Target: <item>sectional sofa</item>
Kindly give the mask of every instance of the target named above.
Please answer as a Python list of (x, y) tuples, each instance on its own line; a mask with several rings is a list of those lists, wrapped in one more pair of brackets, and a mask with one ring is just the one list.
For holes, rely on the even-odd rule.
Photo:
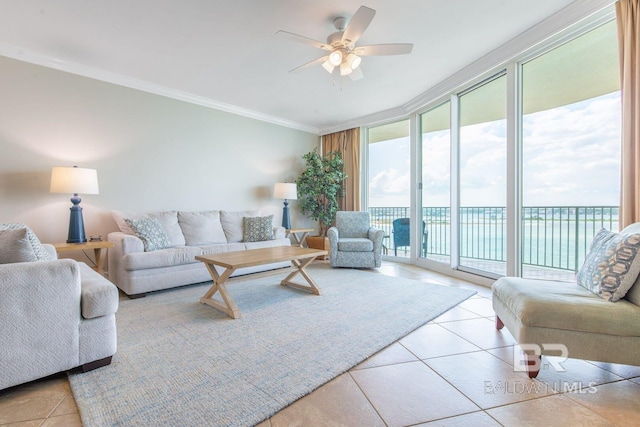
[[(196, 212), (172, 211), (142, 213), (130, 213), (113, 211), (112, 215), (121, 231), (108, 233), (108, 240), (115, 244), (108, 252), (108, 265), (109, 277), (128, 297), (141, 297), (148, 292), (196, 283), (210, 281), (211, 277), (203, 263), (195, 260), (196, 255), (210, 254), (278, 246), (291, 246), (283, 227), (273, 225), (273, 215), (261, 216), (260, 211), (235, 211), (213, 210)], [(234, 276), (291, 266), (287, 261), (237, 270)]]

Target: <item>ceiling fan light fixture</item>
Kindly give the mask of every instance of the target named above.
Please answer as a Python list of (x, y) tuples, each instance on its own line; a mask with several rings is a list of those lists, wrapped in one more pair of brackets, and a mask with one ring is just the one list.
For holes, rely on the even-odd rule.
[(342, 62), (343, 58), (343, 53), (339, 50), (334, 50), (329, 56), (328, 62), (335, 67), (335, 66), (339, 66)]
[(346, 76), (352, 73), (353, 71), (353, 70), (350, 65), (346, 62), (345, 62), (340, 65), (340, 72), (341, 76)]
[(349, 53), (346, 60), (352, 70), (354, 70), (358, 68), (361, 62), (361, 57), (360, 57), (353, 53)]
[(322, 66), (325, 70), (331, 74), (333, 71), (335, 67), (335, 66), (331, 64), (330, 60), (327, 60), (323, 62)]

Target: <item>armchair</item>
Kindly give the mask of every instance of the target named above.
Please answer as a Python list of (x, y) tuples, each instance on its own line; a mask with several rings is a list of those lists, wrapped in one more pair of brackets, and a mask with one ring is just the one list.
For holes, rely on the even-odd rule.
[(78, 367), (84, 372), (109, 364), (116, 349), (116, 330), (115, 315), (118, 305), (118, 292), (115, 286), (85, 264), (68, 259), (57, 260), (55, 250), (52, 245), (42, 244), (42, 249), (52, 260), (22, 262), (13, 260), (9, 263), (0, 264), (0, 370), (0, 390)]
[(369, 212), (361, 212), (339, 211), (336, 215), (335, 225), (329, 229), (327, 234), (330, 245), (330, 263), (332, 267), (365, 268), (376, 268), (381, 266), (382, 243), (384, 235), (383, 231), (370, 226)]

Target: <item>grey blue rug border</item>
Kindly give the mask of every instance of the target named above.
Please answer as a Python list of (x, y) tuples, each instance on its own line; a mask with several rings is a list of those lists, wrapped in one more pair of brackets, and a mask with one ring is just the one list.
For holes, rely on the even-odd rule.
[[(244, 314), (241, 319), (233, 320), (213, 308), (197, 303), (210, 284), (200, 284), (154, 293), (141, 300), (123, 300), (117, 317), (119, 346), (112, 365), (84, 374), (70, 373), (69, 378), (84, 426), (119, 425), (173, 425), (179, 422), (190, 425), (209, 425), (242, 426), (260, 423), (398, 340), (474, 295), (474, 291), (430, 283), (392, 277), (375, 272), (345, 269), (332, 269), (325, 264), (314, 264), (309, 271), (324, 292), (320, 297), (277, 285), (285, 272), (232, 279), (228, 288)], [(326, 317), (323, 321), (337, 330), (328, 334), (310, 326), (317, 313)], [(300, 354), (309, 355), (312, 373), (295, 364)], [(341, 340), (325, 345), (339, 335), (353, 336), (346, 346), (335, 351)], [(296, 312), (296, 323), (281, 313), (273, 313), (274, 309)], [(253, 354), (256, 358), (246, 363), (233, 355)], [(357, 310), (354, 316), (368, 314), (370, 321), (361, 317), (347, 323), (353, 310)], [(409, 315), (408, 321), (392, 318), (395, 312)], [(448, 302), (440, 304), (426, 300), (434, 295)], [(180, 347), (172, 348), (168, 335), (180, 342)], [(194, 359), (184, 360), (179, 352), (189, 352)], [(367, 348), (352, 348), (351, 340)], [(385, 322), (392, 323), (393, 331), (386, 331)], [(269, 357), (278, 361), (277, 366), (269, 365)], [(307, 336), (313, 345), (303, 348)], [(152, 325), (156, 330), (145, 331), (145, 325)], [(371, 330), (384, 332), (379, 339)], [(294, 366), (291, 372), (287, 370), (288, 362)], [(260, 377), (266, 370), (273, 375)], [(301, 337), (296, 336), (298, 321)], [(245, 337), (248, 341), (243, 342), (235, 336)], [(148, 362), (146, 370), (138, 365)], [(420, 313), (425, 309), (431, 310), (428, 314)]]

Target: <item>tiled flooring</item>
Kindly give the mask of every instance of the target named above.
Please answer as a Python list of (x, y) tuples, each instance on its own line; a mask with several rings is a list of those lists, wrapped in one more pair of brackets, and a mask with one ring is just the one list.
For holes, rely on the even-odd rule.
[[(553, 369), (543, 370), (536, 380), (529, 380), (526, 374), (513, 370), (513, 340), (506, 329), (495, 331), (490, 295), (491, 290), (405, 264), (385, 262), (379, 273), (477, 290), (478, 294), (308, 395), (261, 423), (259, 427), (302, 426), (515, 426), (619, 425), (633, 426), (640, 425), (640, 367), (607, 364), (570, 359), (563, 363), (566, 372), (557, 372)], [(59, 376), (0, 391), (0, 425), (23, 426), (81, 426), (78, 413), (65, 376)]]

